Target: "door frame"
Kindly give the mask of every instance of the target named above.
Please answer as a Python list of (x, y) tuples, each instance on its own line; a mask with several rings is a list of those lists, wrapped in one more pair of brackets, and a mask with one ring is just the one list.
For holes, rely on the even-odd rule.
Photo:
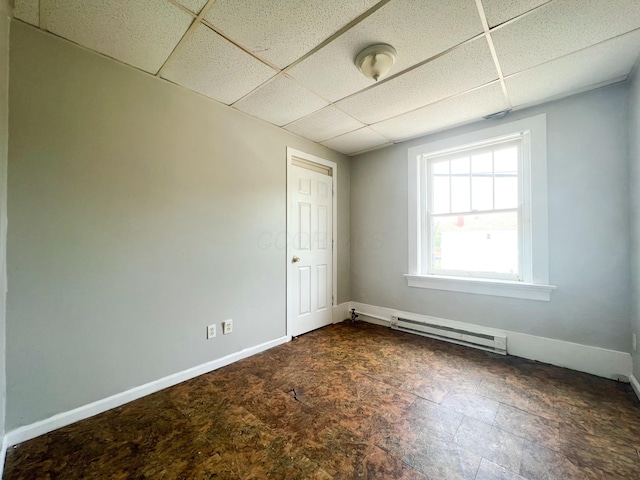
[(316, 156), (287, 146), (286, 151), (287, 158), (286, 199), (286, 256), (285, 260), (286, 264), (286, 336), (291, 339), (293, 313), (292, 290), (292, 282), (293, 280), (291, 272), (293, 265), (291, 261), (292, 255), (291, 234), (293, 209), (292, 208), (292, 189), (293, 187), (291, 179), (293, 162), (294, 157), (332, 169), (332, 238), (333, 242), (332, 247), (332, 293), (331, 316), (333, 323), (334, 311), (338, 299), (337, 292), (337, 247), (338, 243), (337, 214), (337, 209), (338, 199), (336, 194), (338, 186), (338, 178), (337, 163)]

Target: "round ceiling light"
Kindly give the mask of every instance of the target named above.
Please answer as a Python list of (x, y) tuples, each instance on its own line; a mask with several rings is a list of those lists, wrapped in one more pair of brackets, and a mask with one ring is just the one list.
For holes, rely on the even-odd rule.
[(378, 44), (367, 47), (358, 54), (355, 60), (355, 64), (366, 77), (376, 81), (380, 78), (388, 74), (394, 64), (397, 52), (392, 46), (385, 44)]

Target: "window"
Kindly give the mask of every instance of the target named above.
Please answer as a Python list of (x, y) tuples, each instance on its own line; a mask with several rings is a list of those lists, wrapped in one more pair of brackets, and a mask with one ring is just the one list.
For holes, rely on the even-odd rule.
[(548, 259), (546, 177), (546, 122), (544, 114), (473, 133), (409, 149), (409, 272), (406, 276), (410, 286), (549, 301), (554, 286), (548, 285)]

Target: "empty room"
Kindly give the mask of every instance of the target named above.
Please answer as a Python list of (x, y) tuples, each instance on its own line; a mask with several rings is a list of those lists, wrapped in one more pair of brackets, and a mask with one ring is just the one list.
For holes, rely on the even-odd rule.
[(0, 479), (169, 479), (640, 480), (640, 1), (627, 0), (0, 0)]

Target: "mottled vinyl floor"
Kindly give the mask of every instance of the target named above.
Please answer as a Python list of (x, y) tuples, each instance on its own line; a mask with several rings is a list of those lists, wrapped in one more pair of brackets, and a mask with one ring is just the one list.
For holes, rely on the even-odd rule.
[(517, 358), (500, 356), (363, 323), (335, 325), (313, 332), (284, 345), (12, 448), (7, 455), (5, 479), (330, 479), (524, 479), (640, 479), (640, 405), (628, 385)]

